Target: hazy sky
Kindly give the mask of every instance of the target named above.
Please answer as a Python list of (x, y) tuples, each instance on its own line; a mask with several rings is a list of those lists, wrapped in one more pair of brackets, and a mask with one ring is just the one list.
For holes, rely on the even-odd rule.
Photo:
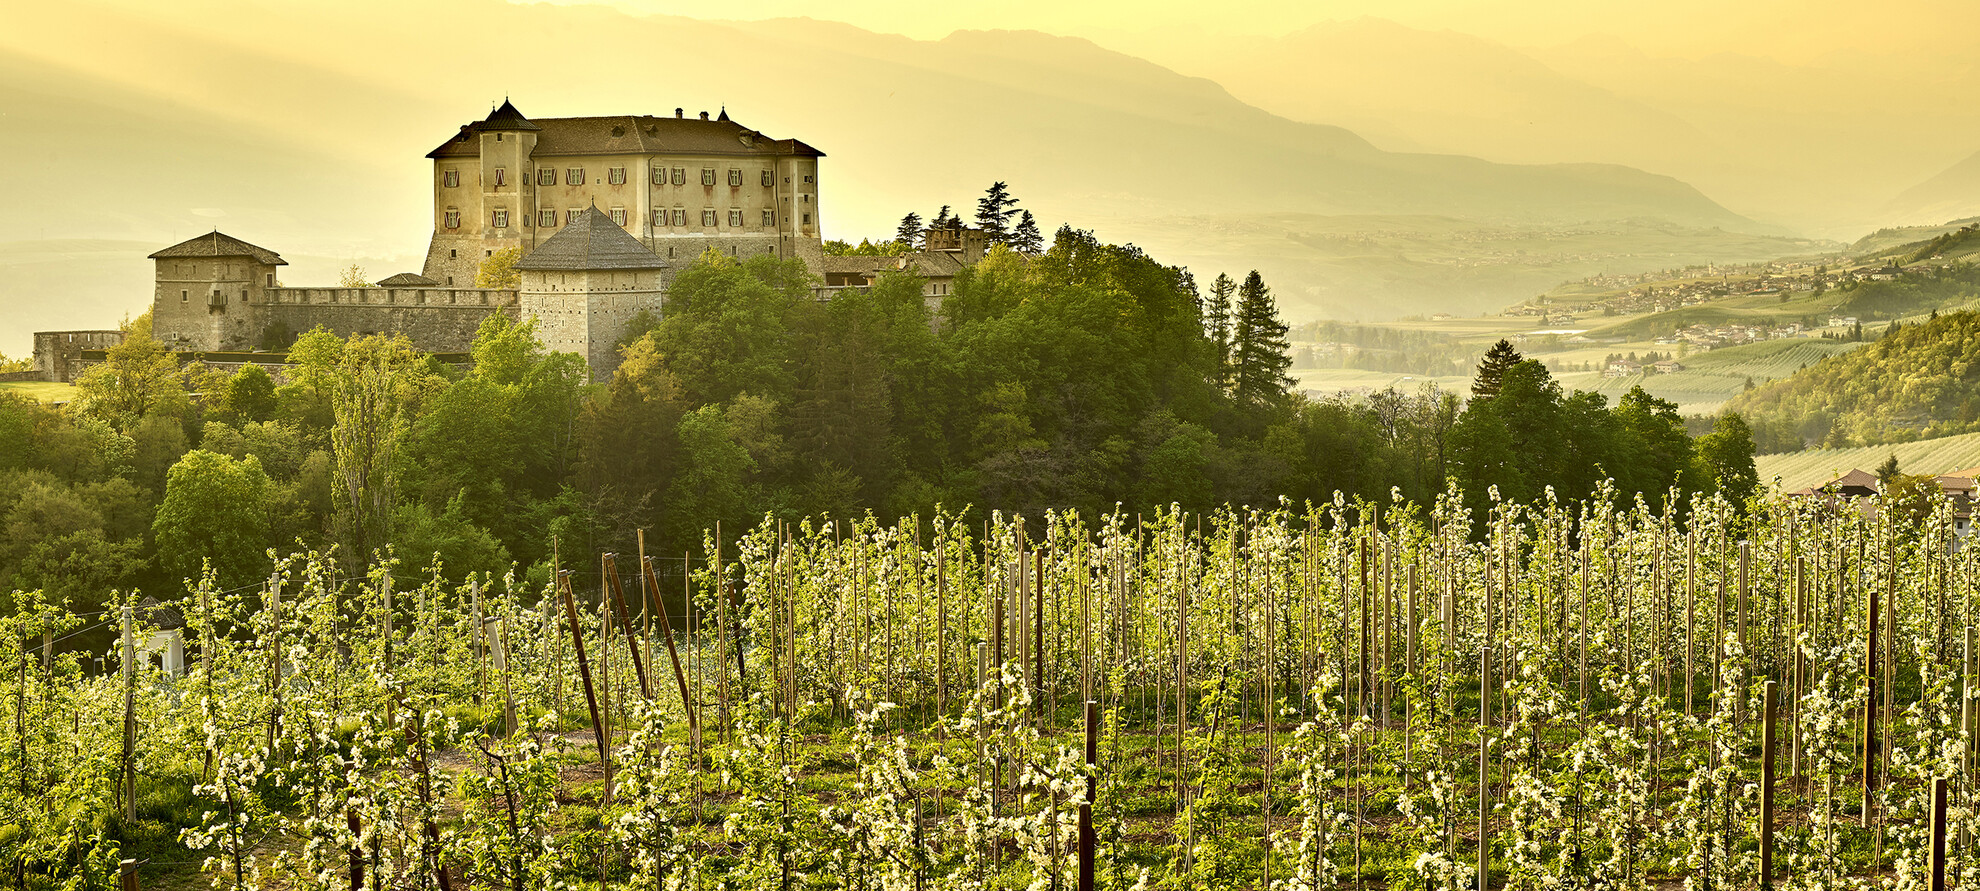
[(1612, 0), (1223, 0), (1212, 5), (1196, 0), (1007, 0), (995, 3), (934, 3), (918, 0), (735, 0), (713, 8), (703, 0), (611, 0), (601, 3), (628, 11), (742, 20), (799, 16), (848, 22), (867, 29), (932, 40), (958, 29), (1032, 29), (1105, 41), (1111, 36), (1167, 32), (1179, 43), (1192, 34), (1286, 34), (1327, 21), (1374, 15), (1419, 28), (1455, 30), (1518, 45), (1553, 45), (1592, 35), (1622, 36), (1646, 51), (1679, 55), (1737, 52), (1788, 61), (1806, 61), (1810, 56), (1865, 53), (1915, 61), (1920, 50), (1930, 56), (1969, 54), (1980, 42), (1980, 5), (1967, 0), (1887, 0), (1873, 4), (1852, 0), (1661, 0), (1651, 3), (1623, 3)]

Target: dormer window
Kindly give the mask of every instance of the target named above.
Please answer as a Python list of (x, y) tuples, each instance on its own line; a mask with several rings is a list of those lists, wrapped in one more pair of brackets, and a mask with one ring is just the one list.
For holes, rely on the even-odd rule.
[(608, 177), (609, 184), (614, 185), (623, 185), (626, 181), (626, 169), (623, 167), (614, 167), (609, 168)]
[(585, 171), (581, 168), (571, 168), (566, 171), (566, 176), (565, 181), (566, 185), (582, 185), (585, 181)]
[(443, 174), (443, 187), (450, 188), (455, 188), (459, 186), (459, 171), (456, 169), (446, 169)]

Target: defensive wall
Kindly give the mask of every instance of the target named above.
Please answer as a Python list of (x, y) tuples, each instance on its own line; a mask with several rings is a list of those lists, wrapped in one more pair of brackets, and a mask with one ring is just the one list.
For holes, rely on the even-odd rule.
[(247, 326), (257, 331), (252, 342), (231, 341), (222, 345), (230, 348), (287, 347), (287, 342), (275, 343), (266, 335), (277, 334), (285, 341), (319, 326), (341, 336), (402, 333), (425, 351), (439, 353), (467, 353), (480, 324), (494, 311), (516, 317), (518, 291), (511, 289), (278, 287), (263, 290), (261, 299), (240, 308), (250, 315)]

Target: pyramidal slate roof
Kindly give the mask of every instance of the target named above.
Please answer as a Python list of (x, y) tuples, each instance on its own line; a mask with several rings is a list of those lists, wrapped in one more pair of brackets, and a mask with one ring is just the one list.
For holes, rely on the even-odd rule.
[(216, 230), (153, 253), (148, 256), (152, 259), (215, 257), (249, 257), (264, 265), (288, 265), (277, 253), (226, 235)]
[(437, 281), (419, 274), (411, 273), (399, 273), (381, 280), (376, 284), (381, 287), (430, 287), (438, 285)]
[(533, 131), (542, 130), (540, 126), (530, 121), (505, 98), (503, 103), (478, 125), (482, 131), (519, 131), (524, 130)]
[(515, 265), (520, 270), (576, 271), (581, 270), (641, 270), (666, 268), (666, 263), (593, 205), (588, 211), (541, 244)]

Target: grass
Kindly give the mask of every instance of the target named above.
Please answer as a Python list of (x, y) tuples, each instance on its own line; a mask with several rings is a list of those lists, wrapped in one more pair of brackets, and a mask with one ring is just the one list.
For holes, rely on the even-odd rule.
[(0, 382), (0, 393), (17, 393), (30, 396), (47, 403), (57, 403), (72, 400), (76, 394), (76, 389), (72, 384), (34, 381), (24, 382)]
[(1794, 489), (1823, 483), (1853, 468), (1872, 471), (1889, 456), (1896, 455), (1901, 470), (1907, 473), (1938, 474), (1980, 466), (1980, 432), (1906, 443), (1839, 449), (1824, 449), (1756, 456), (1756, 468), (1763, 483), (1779, 476), (1783, 489)]

